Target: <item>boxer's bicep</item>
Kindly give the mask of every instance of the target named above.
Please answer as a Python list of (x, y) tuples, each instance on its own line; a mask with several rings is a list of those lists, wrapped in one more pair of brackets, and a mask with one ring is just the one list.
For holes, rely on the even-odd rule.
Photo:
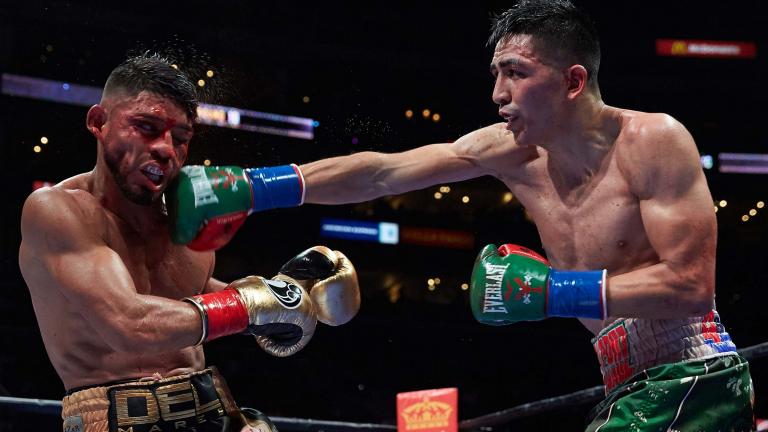
[[(20, 252), (20, 265), (25, 281), (38, 296), (59, 295), (66, 303), (61, 305), (84, 319), (104, 342), (117, 351), (131, 351), (164, 344), (164, 340), (185, 330), (192, 335), (188, 339), (193, 340), (196, 317), (194, 309), (185, 303), (138, 293), (133, 280), (121, 257), (108, 246), (95, 228), (99, 224), (66, 196), (54, 192), (44, 196), (30, 197), (25, 205), (22, 217), (22, 244)], [(189, 316), (185, 324), (184, 315)]]
[(607, 294), (609, 315), (614, 316), (650, 318), (679, 318), (704, 314), (712, 308), (714, 285), (714, 259), (716, 240), (716, 227), (712, 202), (700, 164), (695, 144), (685, 128), (669, 116), (654, 114), (647, 116), (616, 149), (618, 164), (628, 183), (631, 191), (637, 198), (645, 235), (658, 259), (656, 264), (638, 268), (628, 273), (609, 275)]
[(646, 234), (661, 263), (669, 273), (662, 280), (672, 292), (676, 291), (691, 298), (694, 304), (699, 301), (703, 304), (710, 302), (714, 291), (714, 275), (716, 236), (716, 225), (711, 196), (699, 160), (699, 156), (692, 138), (682, 125), (673, 120), (668, 119), (666, 124), (650, 132), (639, 149), (642, 153), (634, 160), (643, 161), (637, 165), (633, 186), (639, 198), (641, 216)]
[(127, 305), (137, 294), (132, 280), (120, 257), (112, 250), (96, 232), (96, 225), (89, 214), (74, 203), (72, 199), (60, 191), (50, 191), (31, 196), (25, 204), (22, 219), (22, 244), (20, 254), (20, 264), (24, 277), (31, 289), (39, 291), (41, 295), (54, 295), (50, 290), (56, 290), (67, 302), (66, 307), (78, 312), (97, 329), (108, 334), (114, 323), (121, 320)]

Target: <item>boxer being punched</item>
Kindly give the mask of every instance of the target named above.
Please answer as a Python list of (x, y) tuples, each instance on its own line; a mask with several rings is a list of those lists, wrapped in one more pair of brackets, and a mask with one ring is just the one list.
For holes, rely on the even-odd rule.
[(605, 401), (593, 410), (587, 430), (750, 430), (752, 422), (752, 387), (747, 363), (737, 352), (714, 309), (716, 226), (711, 197), (693, 139), (683, 125), (667, 114), (637, 112), (604, 104), (597, 81), (600, 58), (599, 40), (591, 21), (566, 0), (523, 0), (495, 20), (489, 44), (496, 47), (489, 68), (495, 82), (492, 97), (504, 121), (472, 132), (451, 143), (428, 145), (398, 154), (363, 152), (302, 165), (306, 202), (326, 204), (351, 203), (486, 175), (496, 176), (518, 198), (536, 223), (548, 261), (521, 246), (485, 247), (475, 265), (471, 294), (473, 311), (480, 323), (497, 325), (556, 316), (579, 318), (597, 336), (593, 341), (608, 392)]
[(237, 409), (222, 378), (214, 368), (206, 368), (201, 343), (220, 337), (243, 333), (255, 336), (255, 342), (272, 355), (287, 356), (303, 348), (312, 336), (317, 320), (335, 325), (348, 321), (356, 313), (360, 298), (354, 269), (342, 253), (315, 246), (286, 263), (273, 279), (251, 276), (226, 284), (213, 278), (214, 252), (197, 252), (171, 242), (162, 196), (167, 185), (176, 177), (186, 159), (197, 109), (194, 86), (187, 77), (158, 55), (144, 55), (128, 59), (109, 75), (100, 103), (89, 109), (85, 123), (98, 142), (95, 169), (32, 193), (24, 205), (19, 263), (30, 293), (47, 352), (68, 393), (63, 402), (64, 431), (206, 431), (274, 429), (268, 419), (254, 410)]

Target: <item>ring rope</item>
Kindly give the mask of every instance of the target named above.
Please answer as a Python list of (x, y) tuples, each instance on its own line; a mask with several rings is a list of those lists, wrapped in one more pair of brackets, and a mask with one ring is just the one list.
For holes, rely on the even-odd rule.
[[(564, 395), (543, 399), (484, 415), (475, 418), (464, 420), (459, 423), (459, 429), (466, 430), (485, 428), (507, 423), (512, 420), (535, 415), (570, 406), (580, 405), (600, 400), (605, 396), (604, 386), (600, 385)], [(749, 361), (768, 355), (768, 341), (760, 344), (738, 350), (739, 354)]]
[[(379, 431), (392, 431), (397, 429), (395, 425), (384, 424), (362, 423), (320, 420), (270, 416), (270, 420), (280, 429), (295, 431), (317, 431), (321, 430), (327, 432), (349, 432), (365, 430), (374, 432)], [(8, 406), (19, 411), (50, 415), (61, 415), (62, 401), (0, 396), (0, 407)]]
[[(600, 385), (563, 395), (538, 400), (474, 418), (461, 421), (458, 428), (463, 430), (484, 429), (488, 430), (493, 426), (507, 423), (511, 420), (532, 416), (570, 406), (575, 406), (599, 400), (604, 397), (604, 386)], [(350, 432), (363, 430), (374, 431), (390, 431), (398, 429), (395, 425), (387, 424), (361, 423), (282, 417), (270, 417), (277, 427), (293, 431), (311, 431), (322, 430), (328, 432)], [(60, 415), (62, 405), (60, 401), (54, 400), (36, 399), (0, 396), (0, 407), (9, 406), (17, 410), (42, 414)], [(768, 341), (738, 351), (743, 357), (749, 361), (768, 356)]]

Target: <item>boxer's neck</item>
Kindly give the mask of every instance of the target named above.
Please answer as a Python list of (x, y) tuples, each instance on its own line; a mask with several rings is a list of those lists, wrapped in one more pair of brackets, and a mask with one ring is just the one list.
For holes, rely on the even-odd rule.
[(167, 218), (162, 201), (158, 200), (148, 205), (137, 204), (128, 199), (123, 192), (115, 182), (114, 178), (106, 167), (98, 163), (90, 175), (89, 181), (91, 193), (101, 204), (105, 208), (119, 217), (135, 231), (143, 236), (152, 234), (160, 230), (165, 230), (167, 226)]
[(620, 130), (620, 119), (616, 109), (606, 105), (601, 101), (592, 101), (573, 111), (568, 118), (563, 119), (557, 133), (551, 141), (541, 145), (548, 153), (549, 164), (552, 170), (560, 174), (567, 183), (579, 183), (598, 171), (606, 154), (611, 150)]

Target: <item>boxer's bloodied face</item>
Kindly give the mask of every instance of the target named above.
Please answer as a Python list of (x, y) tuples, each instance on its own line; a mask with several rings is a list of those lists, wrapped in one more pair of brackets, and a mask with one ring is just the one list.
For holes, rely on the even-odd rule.
[(102, 140), (104, 160), (117, 185), (128, 199), (137, 204), (148, 205), (158, 200), (169, 183), (177, 175), (187, 156), (189, 142), (193, 135), (193, 125), (184, 110), (172, 101), (156, 94), (144, 91), (135, 96), (127, 95), (118, 96), (105, 107), (107, 111), (107, 121), (102, 128)]
[(561, 70), (553, 65), (549, 58), (545, 58), (541, 48), (529, 35), (515, 35), (501, 40), (496, 46), (491, 65), (491, 72), (495, 80), (492, 98), (499, 107), (499, 113), (507, 123), (507, 129), (513, 132), (517, 143), (523, 145), (539, 145), (546, 140), (556, 125), (565, 95), (564, 87), (565, 83)]

